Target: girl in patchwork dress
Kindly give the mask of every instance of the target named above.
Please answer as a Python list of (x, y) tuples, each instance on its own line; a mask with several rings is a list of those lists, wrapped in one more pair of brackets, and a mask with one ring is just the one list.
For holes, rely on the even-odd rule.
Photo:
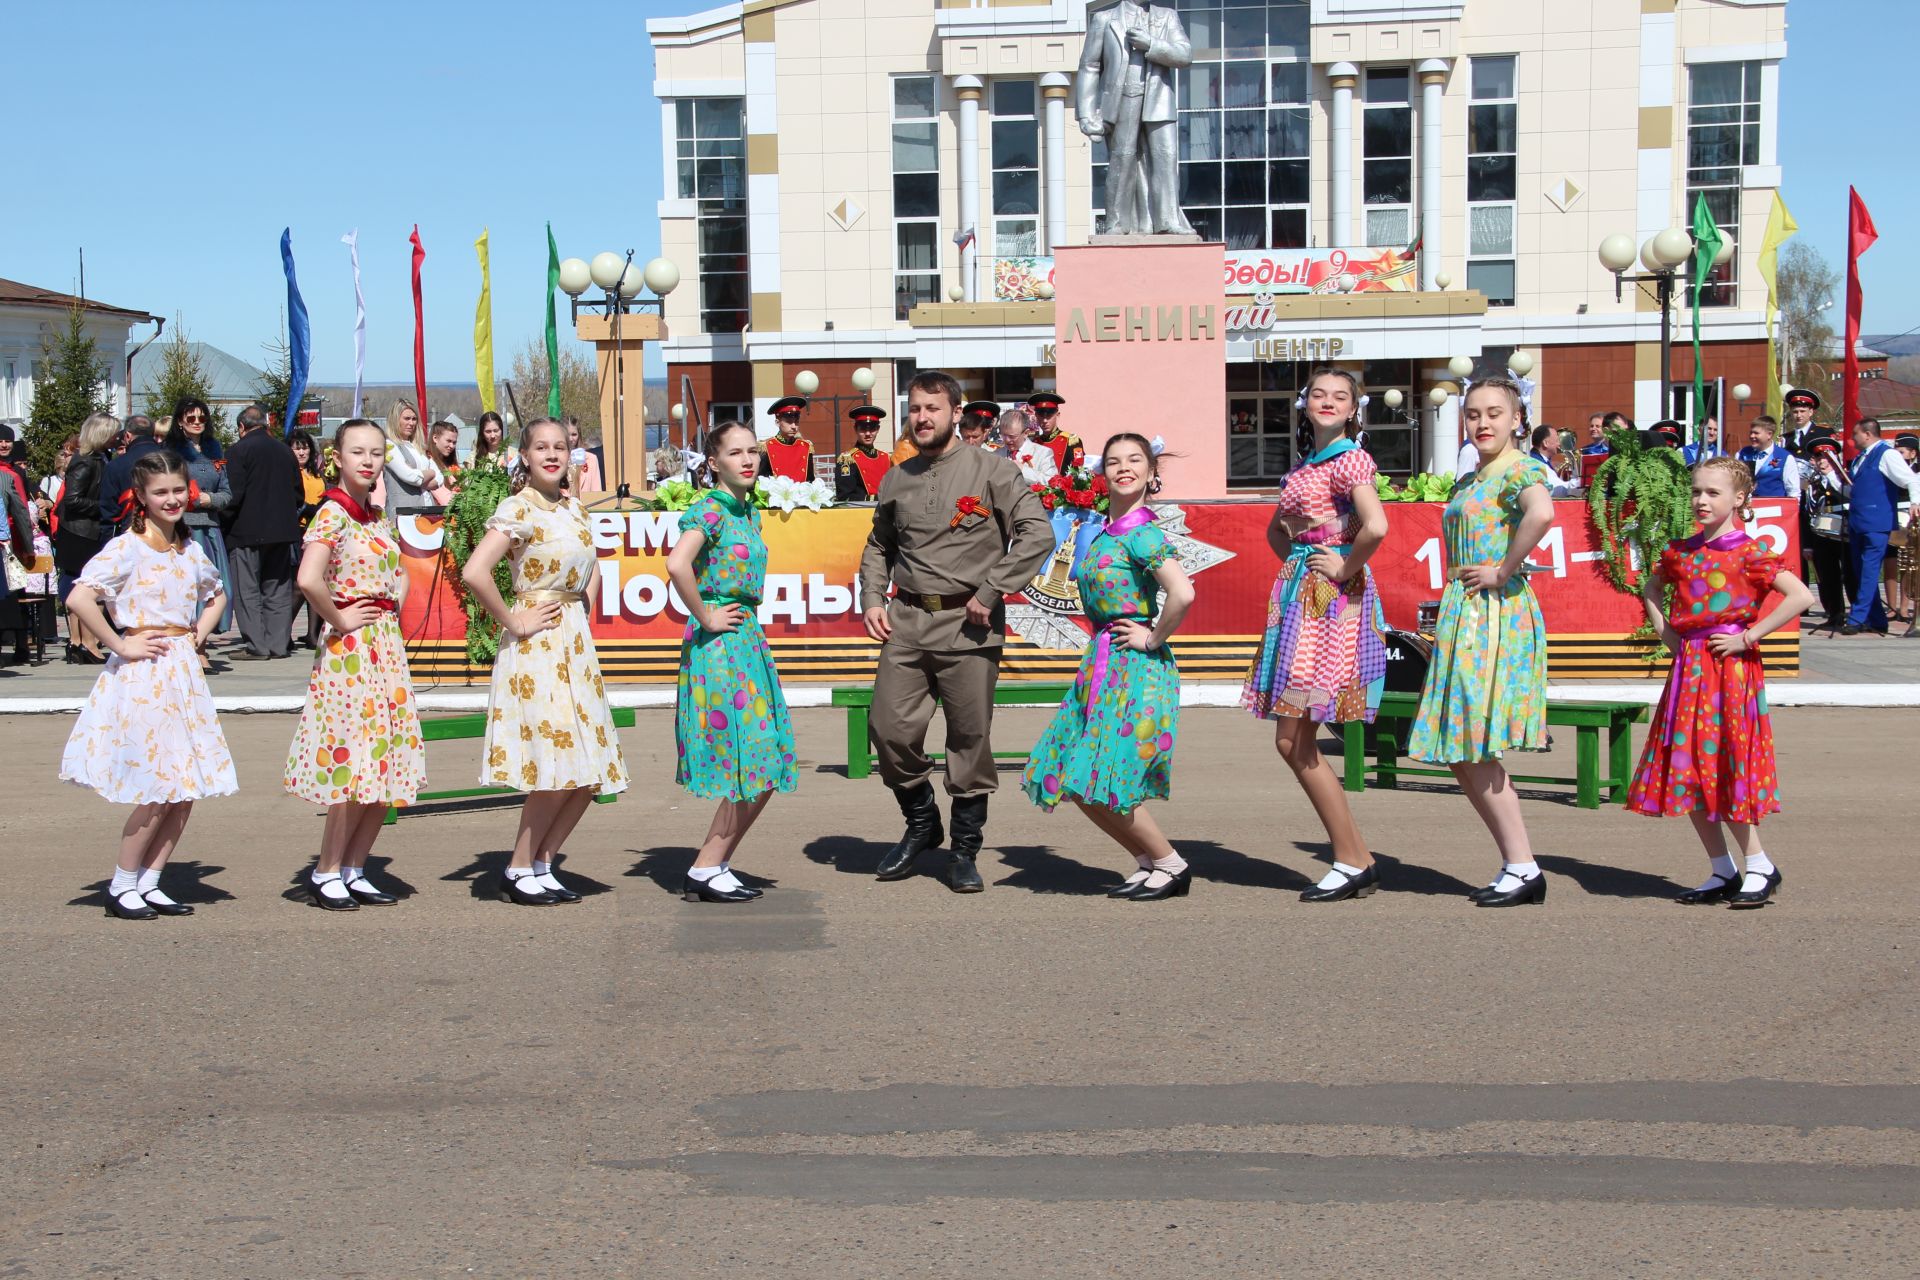
[(1544, 902), (1546, 883), (1531, 848), (1517, 796), (1501, 761), (1506, 750), (1546, 750), (1546, 633), (1537, 601), (1520, 570), (1553, 523), (1549, 470), (1520, 451), (1516, 436), (1524, 425), (1520, 388), (1506, 378), (1491, 378), (1474, 384), (1463, 405), (1463, 426), (1480, 462), (1476, 471), (1455, 486), (1442, 520), (1449, 580), (1442, 596), (1431, 663), (1406, 750), (1416, 760), (1448, 765), (1497, 844), (1504, 866), (1492, 882), (1469, 896), (1480, 907), (1501, 907)]
[(1315, 432), (1315, 452), (1290, 473), (1268, 529), (1268, 542), (1284, 562), (1273, 589), (1263, 644), (1247, 678), (1242, 701), (1256, 716), (1276, 720), (1276, 746), (1319, 816), (1332, 844), (1333, 868), (1315, 885), (1301, 892), (1303, 902), (1334, 902), (1372, 894), (1379, 887), (1379, 869), (1354, 820), (1341, 782), (1318, 748), (1319, 725), (1373, 720), (1385, 682), (1384, 618), (1367, 562), (1387, 536), (1387, 519), (1374, 484), (1374, 461), (1354, 440), (1361, 408), (1357, 378), (1346, 370), (1324, 366), (1314, 371), (1306, 388), (1305, 413)]
[(289, 753), (283, 781), (288, 792), (328, 809), (321, 850), (306, 887), (315, 905), (330, 910), (355, 910), (361, 905), (390, 905), (397, 900), (366, 877), (366, 860), (389, 806), (412, 803), (425, 781), (424, 748), (397, 615), (407, 589), (397, 536), (369, 503), (372, 487), (382, 474), (387, 442), (383, 429), (367, 419), (351, 419), (339, 428), (333, 441), (339, 469), (339, 487), (328, 490), (306, 530), (297, 587), (325, 625), (316, 654), (303, 713)]
[[(1084, 656), (1074, 685), (1030, 755), (1022, 781), (1030, 799), (1050, 813), (1063, 801), (1074, 801), (1093, 823), (1135, 858), (1136, 871), (1107, 896), (1145, 902), (1188, 894), (1192, 872), (1143, 807), (1146, 800), (1167, 798), (1180, 699), (1179, 670), (1166, 640), (1176, 631), (1194, 599), (1192, 584), (1145, 501), (1159, 486), (1158, 463), (1148, 439), (1126, 432), (1108, 440), (1100, 463), (1109, 487), (1110, 505), (1106, 526), (1082, 554), (1073, 571), (1083, 608), (1098, 633)], [(1155, 596), (1164, 589), (1166, 600), (1156, 619)]]
[(681, 891), (687, 901), (743, 902), (761, 895), (732, 873), (729, 860), (775, 790), (792, 791), (797, 787), (794, 739), (772, 654), (757, 615), (764, 587), (767, 553), (751, 498), (760, 454), (753, 430), (737, 422), (724, 422), (708, 433), (705, 450), (708, 470), (719, 485), (683, 513), (668, 564), (670, 579), (689, 612), (677, 692), (676, 731), (678, 758), (676, 781), (698, 797), (719, 799), (719, 806)]
[[(502, 644), (492, 672), (481, 782), (527, 791), (516, 839), (500, 890), (501, 901), (531, 906), (578, 902), (581, 896), (558, 880), (553, 869), (558, 853), (594, 796), (625, 790), (628, 780), (588, 625), (588, 593), (597, 576), (597, 559), (585, 513), (570, 492), (567, 429), (552, 419), (536, 419), (522, 431), (516, 489), (493, 513), (461, 576), (465, 587), (503, 628)], [(502, 557), (512, 562), (514, 607), (508, 608), (493, 577)]]
[[(190, 481), (182, 459), (165, 450), (146, 454), (133, 465), (130, 487), (138, 503), (129, 531), (113, 539), (89, 561), (65, 601), (72, 615), (112, 652), (64, 749), (60, 777), (96, 791), (109, 801), (135, 805), (122, 832), (120, 854), (108, 891), (106, 915), (135, 921), (193, 913), (158, 888), (162, 869), (177, 844), (196, 799), (236, 792), (236, 770), (217, 720), (198, 657), (226, 604), (218, 571), (204, 552), (184, 535)], [(101, 611), (103, 600), (111, 606), (112, 628)]]
[[(1755, 481), (1746, 463), (1720, 456), (1693, 468), (1693, 503), (1700, 530), (1691, 538), (1671, 543), (1642, 587), (1647, 617), (1673, 655), (1672, 668), (1629, 793), (1629, 808), (1647, 816), (1689, 816), (1710, 858), (1712, 872), (1703, 884), (1678, 896), (1686, 905), (1725, 902), (1738, 909), (1763, 907), (1779, 887), (1782, 876), (1761, 846), (1758, 824), (1765, 815), (1779, 811), (1777, 771), (1758, 642), (1812, 605), (1814, 595), (1765, 543), (1747, 535), (1742, 527)], [(1743, 875), (1729, 855), (1723, 823), (1746, 859)], [(1759, 607), (1775, 591), (1782, 602), (1762, 619)], [(1663, 602), (1672, 587), (1671, 615)]]

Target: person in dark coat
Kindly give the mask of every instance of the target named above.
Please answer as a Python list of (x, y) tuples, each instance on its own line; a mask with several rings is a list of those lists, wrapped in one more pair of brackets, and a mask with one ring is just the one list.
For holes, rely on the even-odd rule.
[(141, 457), (163, 447), (154, 435), (154, 421), (146, 414), (134, 414), (126, 419), (124, 426), (129, 442), (124, 450), (106, 465), (100, 487), (98, 500), (103, 542), (126, 530), (132, 509), (123, 507), (123, 501), (130, 491), (133, 464)]
[[(77, 436), (76, 451), (65, 471), (59, 504), (56, 509), (56, 528), (53, 543), (59, 598), (64, 601), (89, 560), (104, 546), (106, 522), (102, 520), (100, 500), (105, 474), (111, 462), (110, 447), (123, 428), (119, 420), (109, 413), (94, 413), (82, 425)], [(100, 664), (106, 660), (98, 639), (70, 616), (66, 661), (81, 664)]]
[(236, 421), (241, 435), (227, 451), (227, 482), (231, 494), (226, 539), (234, 585), (234, 610), (245, 648), (234, 657), (245, 660), (286, 657), (290, 653), (295, 564), (291, 548), (301, 537), (300, 512), (305, 498), (299, 465), (290, 447), (267, 430), (267, 410), (256, 403), (241, 411)]

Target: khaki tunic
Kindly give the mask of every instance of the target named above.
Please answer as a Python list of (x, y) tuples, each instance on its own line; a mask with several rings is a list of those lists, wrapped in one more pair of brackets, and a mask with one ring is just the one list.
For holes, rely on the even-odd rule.
[[(880, 486), (873, 526), (862, 557), (860, 576), (864, 608), (885, 600), (889, 579), (902, 595), (972, 596), (994, 610), (990, 627), (968, 626), (963, 607), (943, 608), (935, 613), (898, 599), (887, 605), (893, 630), (888, 647), (957, 653), (1002, 646), (1005, 634), (1004, 596), (1022, 590), (1056, 546), (1045, 508), (1010, 459), (957, 443), (951, 451), (937, 457), (918, 455), (889, 469)], [(961, 508), (969, 498), (985, 511), (964, 515)]]

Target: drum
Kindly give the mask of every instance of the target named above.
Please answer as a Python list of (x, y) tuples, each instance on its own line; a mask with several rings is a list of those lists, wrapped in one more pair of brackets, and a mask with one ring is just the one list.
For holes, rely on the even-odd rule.
[(1431, 660), (1432, 648), (1431, 638), (1410, 632), (1387, 630), (1382, 633), (1386, 658), (1384, 689), (1390, 692), (1418, 694), (1422, 691)]

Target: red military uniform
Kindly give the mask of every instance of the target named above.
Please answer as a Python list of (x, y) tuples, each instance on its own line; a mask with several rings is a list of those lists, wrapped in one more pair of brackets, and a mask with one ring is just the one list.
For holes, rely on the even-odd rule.
[(766, 460), (765, 474), (785, 477), (797, 481), (813, 480), (813, 446), (803, 435), (790, 443), (784, 442), (776, 436), (765, 440), (762, 445), (762, 453)]

